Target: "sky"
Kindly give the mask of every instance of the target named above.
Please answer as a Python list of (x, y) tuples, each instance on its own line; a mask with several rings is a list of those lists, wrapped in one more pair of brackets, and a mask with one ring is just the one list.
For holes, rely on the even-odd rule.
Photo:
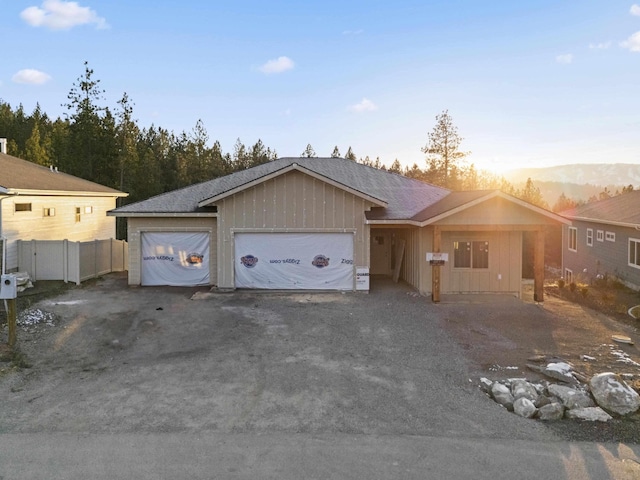
[(612, 0), (441, 0), (266, 1), (255, 0), (219, 1), (113, 0), (2, 0), (0, 99), (15, 108), (21, 103), (28, 114), (38, 105), (52, 118), (64, 116), (68, 93), (84, 71), (85, 60), (105, 91), (103, 105), (114, 111), (125, 92), (133, 104), (133, 115), (142, 129), (153, 125), (173, 131), (190, 133), (201, 119), (212, 143), (218, 139), (224, 152), (231, 152), (238, 137), (247, 146), (259, 140), (282, 156), (299, 156), (310, 143), (318, 156), (330, 156), (336, 145), (343, 156), (350, 146), (358, 158), (378, 158), (388, 166), (397, 158), (403, 165), (426, 167), (423, 149), (440, 113), (448, 111), (462, 139), (461, 150), (470, 152), (467, 161), (479, 168), (501, 172), (515, 168), (581, 163), (640, 163), (640, 2)]

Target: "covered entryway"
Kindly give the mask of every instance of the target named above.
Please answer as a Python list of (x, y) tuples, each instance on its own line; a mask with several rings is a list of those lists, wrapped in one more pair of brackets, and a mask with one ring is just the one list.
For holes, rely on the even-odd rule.
[(208, 285), (210, 281), (210, 272), (209, 268), (210, 256), (210, 234), (206, 232), (141, 232), (141, 284), (145, 286), (163, 285), (180, 286)]
[(234, 268), (236, 288), (267, 289), (328, 290), (353, 290), (355, 286), (354, 281), (354, 233), (264, 233), (234, 233)]

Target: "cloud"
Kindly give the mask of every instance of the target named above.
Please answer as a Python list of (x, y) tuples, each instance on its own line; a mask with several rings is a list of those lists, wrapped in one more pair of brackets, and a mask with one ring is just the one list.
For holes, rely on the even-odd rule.
[(573, 59), (573, 55), (571, 54), (562, 54), (564, 55), (560, 55), (556, 56), (556, 62), (562, 64), (568, 64), (572, 63)]
[(364, 98), (358, 103), (350, 106), (347, 108), (351, 111), (359, 113), (378, 110), (378, 107), (372, 101), (366, 98)]
[(269, 60), (263, 65), (259, 69), (262, 73), (268, 74), (281, 73), (293, 69), (295, 65), (293, 61), (289, 58), (285, 56), (281, 56), (276, 59)]
[(636, 16), (640, 16), (640, 5), (635, 4), (631, 6), (630, 10), (630, 14)]
[(12, 79), (15, 83), (36, 85), (40, 85), (48, 82), (51, 78), (48, 74), (34, 69), (24, 69), (19, 71), (13, 75)]
[(341, 33), (344, 35), (359, 35), (363, 33), (364, 31), (363, 29), (360, 29), (356, 30), (346, 30)]
[(27, 23), (34, 27), (45, 27), (51, 30), (67, 30), (80, 25), (95, 24), (97, 29), (104, 29), (109, 27), (104, 18), (98, 16), (96, 12), (88, 7), (81, 7), (77, 2), (57, 0), (44, 0), (41, 7), (33, 6), (27, 8), (20, 13), (21, 18)]
[(608, 41), (607, 42), (595, 43), (588, 44), (590, 49), (601, 50), (610, 48), (612, 42)]
[(630, 36), (627, 40), (620, 43), (620, 47), (627, 48), (633, 52), (640, 52), (640, 30)]

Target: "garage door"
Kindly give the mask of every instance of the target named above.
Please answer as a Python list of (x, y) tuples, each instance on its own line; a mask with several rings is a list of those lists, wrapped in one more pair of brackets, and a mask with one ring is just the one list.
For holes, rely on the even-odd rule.
[(334, 290), (354, 290), (353, 248), (353, 234), (335, 233), (291, 234), (287, 233), (236, 233), (235, 237), (235, 287), (240, 288), (273, 289)]
[(148, 286), (155, 285), (185, 286), (206, 285), (210, 283), (209, 267), (210, 251), (210, 234), (205, 232), (142, 232), (141, 237), (141, 283)]

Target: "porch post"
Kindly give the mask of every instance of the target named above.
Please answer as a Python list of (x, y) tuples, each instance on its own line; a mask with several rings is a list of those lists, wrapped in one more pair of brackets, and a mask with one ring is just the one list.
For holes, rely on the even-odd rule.
[[(440, 265), (432, 265), (432, 301), (436, 303), (440, 302)], [(438, 226), (434, 226), (433, 235), (433, 252), (436, 253), (440, 252), (441, 246), (441, 231)]]
[(545, 244), (544, 229), (541, 225), (535, 232), (534, 268), (534, 301), (539, 302), (543, 302), (544, 300), (543, 290), (544, 284), (544, 271), (545, 267), (544, 262), (544, 250)]

